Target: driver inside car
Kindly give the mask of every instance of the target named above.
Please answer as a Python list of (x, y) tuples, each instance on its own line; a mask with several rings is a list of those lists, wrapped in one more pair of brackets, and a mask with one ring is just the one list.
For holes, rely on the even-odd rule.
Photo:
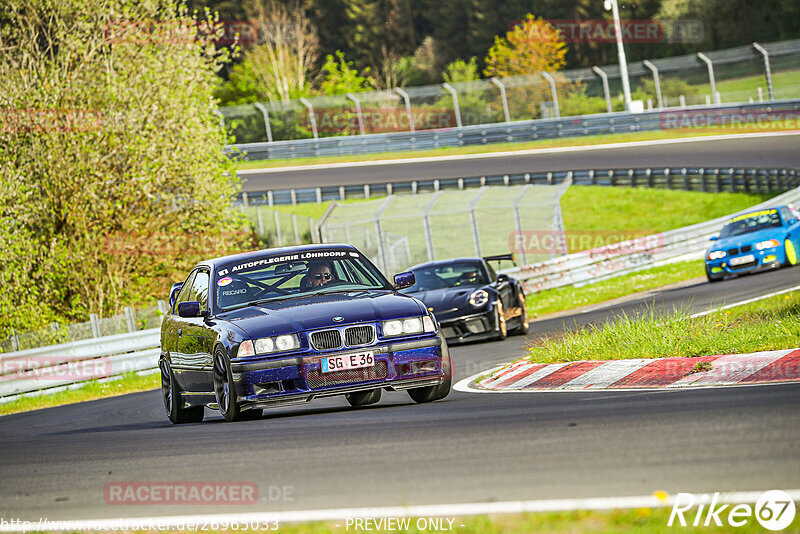
[(335, 279), (330, 264), (323, 262), (317, 262), (309, 264), (308, 272), (301, 285), (302, 287), (309, 288), (315, 288), (326, 284)]

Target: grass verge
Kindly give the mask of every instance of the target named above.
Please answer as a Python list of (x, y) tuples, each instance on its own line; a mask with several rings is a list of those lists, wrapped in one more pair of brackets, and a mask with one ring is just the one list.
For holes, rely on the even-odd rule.
[(94, 380), (79, 388), (67, 390), (52, 394), (29, 397), (23, 397), (7, 403), (0, 404), (0, 415), (4, 415), (50, 407), (81, 402), (130, 393), (155, 389), (160, 387), (160, 374), (156, 373), (142, 376), (132, 372), (124, 375), (119, 379), (111, 381), (101, 382)]
[[(411, 151), (386, 152), (337, 156), (325, 156), (290, 159), (277, 159), (241, 161), (238, 166), (239, 169), (261, 169), (309, 165), (401, 159), (458, 155), (485, 154), (496, 152), (592, 145), (681, 138), (742, 133), (741, 128), (685, 129), (649, 131), (619, 134), (611, 134), (505, 143), (459, 147), (446, 147), (435, 149)], [(786, 128), (783, 123), (775, 122), (759, 126), (759, 131), (778, 131)]]
[(703, 260), (670, 264), (617, 277), (580, 287), (569, 286), (547, 290), (526, 296), (529, 318), (570, 310), (584, 306), (596, 304), (637, 293), (655, 289), (671, 284), (705, 276)]
[(529, 349), (528, 359), (538, 363), (554, 363), (584, 360), (602, 360), (677, 357), (694, 357), (723, 354), (733, 354), (800, 347), (800, 292), (796, 291), (734, 308), (694, 318), (686, 310), (678, 310), (670, 314), (660, 314), (652, 310), (639, 317), (622, 316), (606, 324), (562, 333), (535, 341)]

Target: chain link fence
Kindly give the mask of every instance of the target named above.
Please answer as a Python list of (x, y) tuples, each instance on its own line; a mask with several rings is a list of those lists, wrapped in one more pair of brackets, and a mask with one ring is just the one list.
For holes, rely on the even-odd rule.
[[(623, 111), (622, 84), (618, 64), (605, 66), (520, 76), (368, 92), (336, 96), (323, 96), (283, 102), (269, 102), (221, 108), (223, 120), (238, 144), (315, 138), (439, 130), (486, 124)], [(800, 97), (800, 39), (667, 58), (632, 62), (628, 66), (633, 98), (641, 101), (646, 109), (660, 109), (689, 106), (768, 101)]]
[(369, 256), (385, 274), (396, 273), (422, 262), (466, 256), (482, 256), (508, 253), (515, 248), (514, 237), (525, 232), (538, 232), (549, 236), (550, 250), (524, 254), (518, 260), (524, 263), (543, 260), (567, 253), (559, 199), (573, 182), (568, 178), (558, 185), (523, 185), (504, 187), (482, 187), (477, 189), (453, 190), (398, 196), (392, 195), (385, 198), (349, 204), (334, 203), (319, 225), (322, 241), (328, 243), (350, 243)]

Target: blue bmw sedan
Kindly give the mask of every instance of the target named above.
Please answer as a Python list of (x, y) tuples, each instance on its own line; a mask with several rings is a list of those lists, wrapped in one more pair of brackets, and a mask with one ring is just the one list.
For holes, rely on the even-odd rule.
[(718, 237), (711, 238), (714, 243), (706, 253), (705, 266), (708, 280), (712, 282), (720, 280), (727, 275), (747, 274), (763, 270), (796, 265), (798, 259), (797, 254), (800, 249), (800, 214), (790, 205), (783, 205), (778, 207), (748, 212), (730, 219), (722, 229)]
[(397, 274), (391, 284), (367, 257), (349, 245), (307, 245), (287, 248), (262, 250), (204, 261), (195, 267), (183, 283), (174, 284), (170, 296), (170, 311), (162, 321), (160, 366), (164, 407), (172, 423), (200, 422), (206, 406), (220, 411), (226, 421), (259, 418), (264, 408), (288, 404), (304, 403), (320, 397), (343, 395), (352, 406), (363, 406), (379, 402), (382, 390), (406, 390), (414, 402), (423, 403), (445, 398), (451, 389), (452, 367), (447, 344), (434, 317), (419, 300), (398, 291), (415, 283), (413, 272)]

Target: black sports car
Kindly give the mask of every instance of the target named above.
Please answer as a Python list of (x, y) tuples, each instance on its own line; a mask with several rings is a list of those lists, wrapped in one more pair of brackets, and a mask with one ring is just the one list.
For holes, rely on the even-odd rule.
[(457, 342), (490, 339), (503, 339), (509, 334), (527, 334), (529, 326), (523, 289), (519, 281), (504, 274), (497, 274), (488, 262), (495, 261), (514, 261), (511, 254), (481, 258), (460, 258), (426, 263), (415, 266), (410, 269), (415, 275), (415, 284), (402, 292), (420, 299), (436, 317), (448, 342)]

